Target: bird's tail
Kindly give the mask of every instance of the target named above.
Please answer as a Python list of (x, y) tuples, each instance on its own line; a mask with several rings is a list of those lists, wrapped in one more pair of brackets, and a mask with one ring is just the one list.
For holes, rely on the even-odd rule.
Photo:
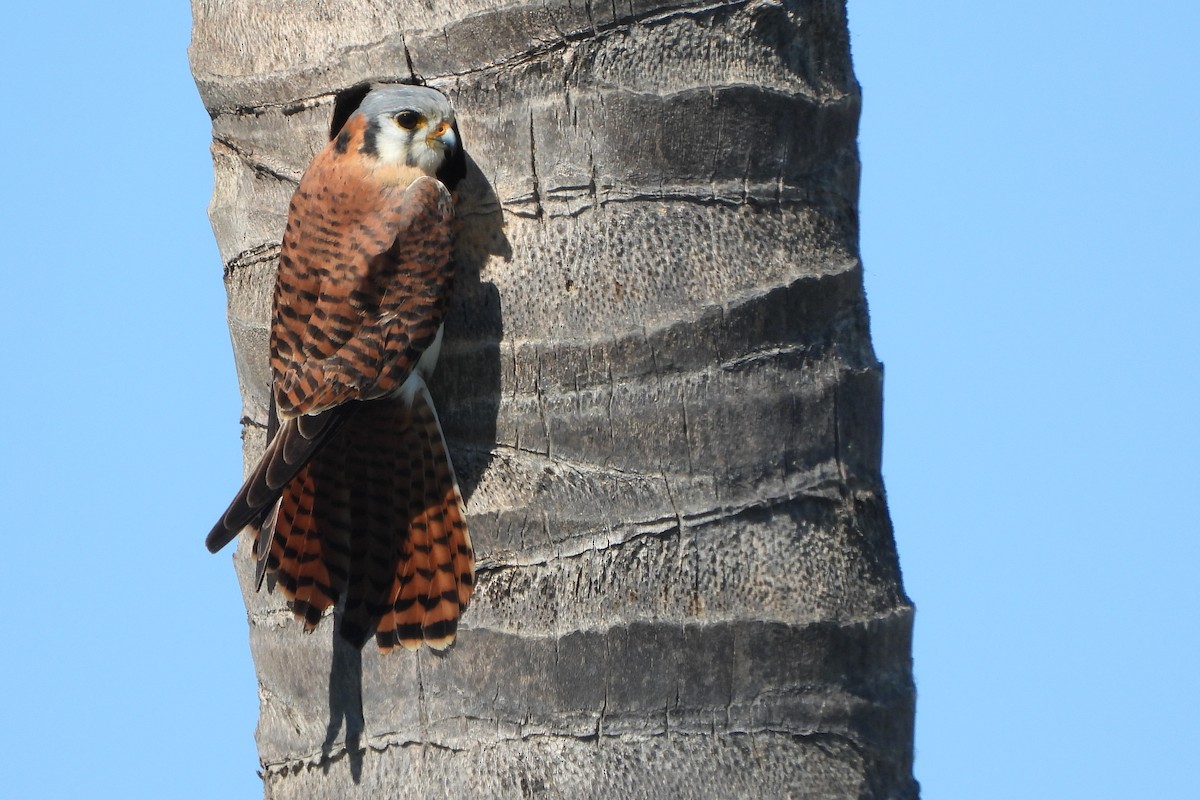
[(407, 525), (406, 535), (398, 537), (399, 549), (375, 633), (379, 648), (385, 652), (397, 645), (416, 650), (422, 643), (439, 650), (448, 647), (455, 639), (459, 617), (468, 604), (474, 587), (474, 555), (465, 518), (464, 506), (432, 398), (420, 377), (414, 374), (415, 388), (398, 401), (402, 407), (407, 405), (406, 446), (395, 474), (399, 498), (408, 499), (403, 515)]
[(359, 647), (374, 629), (379, 648), (386, 652), (398, 645), (414, 650), (423, 643), (440, 650), (454, 641), (460, 615), (469, 602), (474, 584), (473, 556), (462, 500), (432, 400), (421, 378), (414, 376), (415, 390), (399, 397), (362, 402), (353, 417), (287, 485), (274, 512), (264, 521), (256, 546), (270, 571), (298, 617), (310, 631), (344, 592), (345, 604), (338, 627), (341, 635)]

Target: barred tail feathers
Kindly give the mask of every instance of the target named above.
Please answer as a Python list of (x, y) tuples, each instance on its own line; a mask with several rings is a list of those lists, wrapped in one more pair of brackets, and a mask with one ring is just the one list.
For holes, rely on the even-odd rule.
[(328, 609), (335, 605), (346, 584), (349, 538), (348, 497), (342, 477), (342, 445), (339, 440), (327, 445), (320, 459), (310, 462), (285, 487), (277, 508), (261, 529), (255, 547), (256, 554), (266, 546), (265, 562), (258, 568), (271, 571), (295, 615), (310, 632)]
[[(374, 630), (378, 646), (384, 653), (396, 647), (445, 649), (454, 641), (460, 615), (469, 603), (474, 583), (474, 560), (462, 499), (432, 399), (419, 375), (413, 374), (410, 391), (393, 398), (360, 403), (331, 430), (322, 430), (320, 450), (290, 475), (275, 501), (261, 510), (254, 550), (258, 583), (269, 571), (306, 630), (313, 630), (323, 615), (345, 595), (338, 633), (359, 647)], [(267, 464), (286, 464), (284, 437), (296, 422), (289, 420), (248, 482), (266, 487)], [(243, 486), (242, 499), (254, 493)]]
[(464, 506), (433, 402), (425, 385), (418, 375), (414, 375), (412, 390), (399, 399), (408, 410), (409, 453), (413, 456), (408, 463), (408, 527), (401, 558), (398, 562), (389, 598), (391, 607), (380, 619), (376, 635), (380, 649), (386, 651), (398, 644), (414, 650), (423, 643), (435, 649), (444, 649), (454, 641), (459, 617), (469, 602), (474, 582), (473, 553), (465, 520)]

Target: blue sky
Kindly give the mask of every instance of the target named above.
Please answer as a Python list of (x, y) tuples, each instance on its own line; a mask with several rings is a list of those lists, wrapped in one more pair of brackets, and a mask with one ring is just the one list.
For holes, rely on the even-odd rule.
[(852, 0), (850, 18), (857, 75), (863, 87), (861, 241), (876, 351), (885, 364), (885, 479), (908, 592), (918, 607), (914, 656), (919, 691), (916, 771), (926, 798), (1183, 797), (1196, 791), (1188, 768), (1199, 745), (1195, 566), (1200, 556), (1196, 516), (1197, 384), (1200, 279), (1195, 248), (1200, 129), (1195, 7), (1182, 3), (1042, 2), (900, 4)]
[[(1200, 13), (1186, 3), (891, 3), (851, 0), (855, 69), (864, 88), (862, 246), (876, 349), (886, 366), (885, 478), (908, 591), (917, 605), (917, 772), (925, 798), (1185, 797), (1200, 732), (1197, 697), (1196, 492), (1198, 293), (1196, 255), (1200, 61), (1193, 40)], [(211, 186), (209, 123), (188, 72), (186, 3), (64, 4), (51, 11), (5, 10), (0, 21), (0, 86), (11, 157), (4, 168), (5, 287), (9, 298), (0, 329), (9, 352), (8, 431), (0, 464), (8, 566), (1, 750), (8, 756), (3, 793), (16, 797), (260, 797), (253, 736), (258, 700), (241, 602), (228, 557), (208, 557), (200, 542), (240, 476), (239, 401), (225, 323), (221, 267), (205, 214)]]

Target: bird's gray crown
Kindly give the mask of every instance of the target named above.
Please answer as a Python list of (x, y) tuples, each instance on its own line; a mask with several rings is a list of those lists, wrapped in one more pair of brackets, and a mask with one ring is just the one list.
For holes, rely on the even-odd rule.
[(369, 119), (374, 119), (406, 110), (415, 111), (428, 118), (438, 118), (454, 121), (453, 109), (447, 97), (437, 90), (422, 86), (393, 84), (374, 86), (363, 100), (358, 110)]

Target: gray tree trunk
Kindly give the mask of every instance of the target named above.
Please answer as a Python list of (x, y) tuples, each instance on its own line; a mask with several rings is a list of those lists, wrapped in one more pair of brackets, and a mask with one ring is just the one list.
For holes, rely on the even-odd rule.
[(214, 125), (212, 221), (225, 265), (231, 333), (244, 396), (246, 457), (261, 453), (268, 387), (265, 323), (287, 202), (305, 166), (325, 140), (336, 93), (364, 80), (422, 77), (451, 95), (474, 170), (462, 192), (458, 284), (434, 392), (462, 481), (479, 562), (479, 586), (456, 645), (446, 654), (352, 652), (331, 640), (331, 620), (304, 637), (276, 594), (251, 592), (252, 563), (244, 540), (235, 560), (246, 596), (262, 702), (258, 738), (267, 798), (317, 798), (426, 796), (910, 798), (914, 696), (910, 659), (911, 607), (903, 592), (880, 476), (881, 369), (872, 352), (857, 244), (859, 90), (851, 70), (844, 3), (834, 0), (647, 1), (626, 3), (375, 0), (345, 3), (194, 0), (193, 71)]

